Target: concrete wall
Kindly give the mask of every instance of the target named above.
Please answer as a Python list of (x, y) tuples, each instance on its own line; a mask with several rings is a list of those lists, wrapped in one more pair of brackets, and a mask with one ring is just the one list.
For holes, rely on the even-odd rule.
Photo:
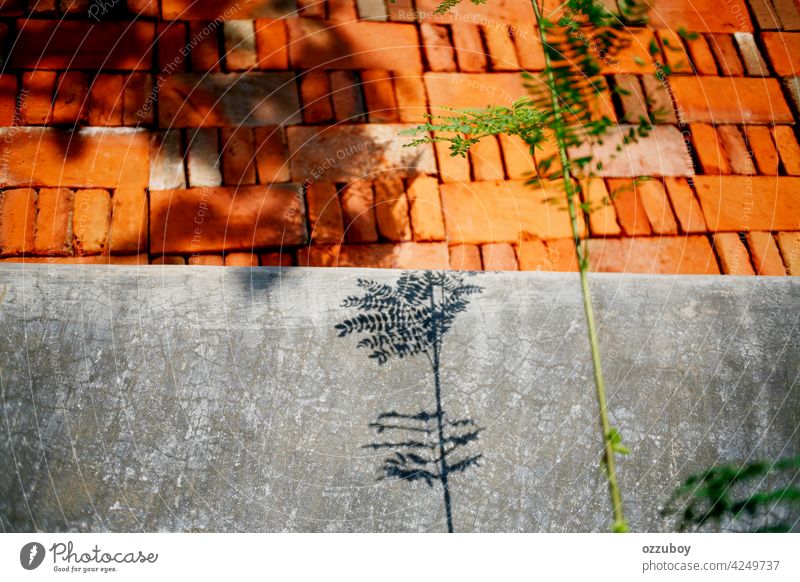
[[(6, 265), (0, 267), (0, 407), (0, 522), (4, 530), (85, 531), (443, 531), (445, 524), (441, 483), (380, 478), (386, 451), (368, 446), (388, 439), (369, 426), (383, 412), (413, 413), (435, 407), (431, 365), (424, 354), (377, 364), (352, 336), (340, 338), (333, 326), (356, 312), (341, 307), (342, 299), (357, 292), (358, 277), (393, 284), (401, 273), (387, 270), (82, 267)], [(620, 462), (620, 479), (632, 529), (655, 531), (674, 527), (657, 513), (675, 485), (686, 476), (713, 463), (800, 453), (800, 328), (800, 283), (791, 279), (595, 275), (592, 279), (613, 417), (633, 453)], [(594, 392), (577, 277), (573, 274), (485, 273), (467, 279), (481, 286), (443, 339), (440, 364), (442, 401), (449, 419), (471, 419), (480, 430), (478, 439), (464, 446), (480, 463), (449, 477), (455, 531), (605, 531), (609, 522), (606, 485), (597, 465), (600, 451)]]

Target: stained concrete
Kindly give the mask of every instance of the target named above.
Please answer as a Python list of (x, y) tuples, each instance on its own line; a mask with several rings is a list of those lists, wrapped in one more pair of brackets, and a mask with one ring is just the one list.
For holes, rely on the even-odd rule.
[[(6, 531), (443, 531), (444, 521), (441, 484), (380, 478), (385, 451), (363, 447), (377, 441), (372, 424), (381, 412), (429, 410), (433, 405), (431, 365), (423, 355), (376, 364), (351, 336), (339, 338), (333, 326), (355, 312), (341, 307), (342, 299), (357, 292), (358, 277), (393, 284), (401, 273), (387, 270), (335, 269), (257, 269), (165, 267), (88, 267), (7, 264), (0, 266), (0, 407), (0, 523)], [(789, 278), (592, 276), (613, 420), (632, 450), (618, 469), (632, 529), (655, 531), (675, 527), (659, 515), (660, 506), (680, 479), (713, 463), (800, 453), (800, 330), (800, 282)], [(600, 453), (595, 400), (577, 277), (573, 274), (487, 273), (467, 278), (481, 287), (444, 337), (441, 353), (442, 403), (450, 418), (471, 418), (480, 429), (480, 438), (469, 445), (480, 456), (479, 465), (450, 476), (455, 531), (603, 531), (609, 524), (607, 491), (597, 464)]]

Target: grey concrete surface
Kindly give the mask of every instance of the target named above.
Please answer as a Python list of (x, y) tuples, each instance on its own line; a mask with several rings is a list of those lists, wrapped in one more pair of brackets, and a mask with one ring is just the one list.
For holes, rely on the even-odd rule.
[[(424, 354), (377, 364), (352, 336), (338, 337), (335, 325), (356, 312), (341, 306), (344, 298), (357, 292), (358, 277), (394, 284), (399, 271), (350, 269), (258, 269), (163, 267), (92, 267), (0, 265), (0, 523), (5, 531), (443, 531), (445, 526), (441, 483), (381, 478), (386, 451), (367, 446), (385, 439), (371, 427), (380, 413), (431, 410), (434, 405), (432, 368)], [(620, 462), (620, 480), (632, 529), (657, 532), (675, 527), (658, 514), (671, 489), (686, 476), (713, 463), (800, 453), (800, 281), (787, 278), (679, 277), (593, 275), (593, 285), (612, 414), (632, 452)], [(466, 278), (481, 287), (442, 339), (440, 365), (442, 404), (450, 419), (470, 418), (480, 430), (478, 439), (468, 444), (479, 463), (449, 477), (455, 531), (605, 531), (610, 523), (606, 487), (597, 464), (600, 452), (595, 399), (577, 276), (569, 273), (486, 273)]]

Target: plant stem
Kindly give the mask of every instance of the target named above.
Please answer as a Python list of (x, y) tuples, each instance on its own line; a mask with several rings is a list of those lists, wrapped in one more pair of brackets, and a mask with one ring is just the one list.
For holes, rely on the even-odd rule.
[(557, 129), (565, 120), (555, 89), (555, 81), (550, 57), (547, 51), (546, 33), (543, 24), (542, 10), (537, 0), (531, 0), (536, 19), (539, 36), (545, 54), (545, 69), (556, 129), (554, 130), (559, 157), (562, 168), (562, 176), (568, 207), (572, 231), (579, 268), (584, 311), (586, 317), (596, 391), (600, 412), (600, 420), (603, 433), (605, 467), (613, 510), (614, 522), (612, 527), (613, 531), (626, 531), (627, 527), (624, 517), (621, 495), (616, 475), (615, 454), (611, 437), (611, 425), (609, 419), (597, 332), (587, 274), (589, 265), (588, 256), (588, 246), (582, 242), (578, 222), (577, 211), (574, 198), (577, 194), (570, 166), (567, 149)]

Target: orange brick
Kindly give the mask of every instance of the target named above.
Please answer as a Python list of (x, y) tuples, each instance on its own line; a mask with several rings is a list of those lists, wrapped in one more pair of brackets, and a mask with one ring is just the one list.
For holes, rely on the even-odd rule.
[(664, 62), (670, 69), (672, 73), (692, 73), (691, 61), (680, 34), (675, 31), (666, 29), (656, 30), (656, 35), (660, 42), (662, 49), (661, 54)]
[(520, 242), (517, 247), (517, 252), (520, 270), (529, 271), (552, 271), (554, 268), (548, 249), (542, 241), (534, 239), (535, 240), (524, 241)]
[(625, 236), (632, 236), (649, 235), (651, 231), (645, 208), (637, 191), (634, 187), (632, 180), (622, 179), (613, 179), (608, 181), (609, 192), (615, 208), (618, 222)]
[(775, 126), (773, 130), (773, 134), (775, 141), (785, 173), (791, 176), (800, 176), (800, 147), (795, 136), (792, 126)]
[(378, 229), (381, 235), (387, 239), (398, 242), (411, 240), (412, 236), (409, 214), (409, 207), (408, 200), (404, 191), (403, 182), (399, 178), (387, 177), (379, 177), (374, 183), (375, 212), (377, 220)]
[[(443, 182), (469, 182), (471, 179), (469, 158), (460, 156), (451, 156), (449, 144), (445, 142), (436, 142), (434, 146), (437, 162), (438, 169)], [(449, 137), (451, 134), (444, 132), (434, 132), (434, 137)]]
[(150, 75), (145, 73), (133, 73), (125, 80), (123, 103), (123, 125), (134, 126), (141, 124), (152, 124), (154, 117), (154, 110), (153, 103), (155, 99), (155, 95), (153, 91), (152, 79)]
[(23, 91), (20, 96), (20, 112), (23, 125), (42, 125), (50, 123), (52, 118), (52, 107), (56, 82), (56, 72), (38, 70), (23, 73), (22, 80)]
[(729, 231), (736, 232), (752, 230), (770, 231), (775, 230), (797, 230), (800, 226), (800, 201), (796, 194), (800, 189), (800, 178), (790, 177), (758, 176), (729, 176), (723, 177), (697, 176), (694, 181), (706, 221), (711, 231)]
[(714, 237), (714, 246), (721, 265), (723, 273), (731, 275), (755, 275), (750, 261), (750, 257), (747, 249), (741, 240), (738, 233), (717, 233)]
[(663, 185), (660, 180), (652, 179), (641, 182), (637, 185), (637, 189), (652, 229), (654, 234), (669, 235), (676, 235), (678, 231), (677, 223), (674, 217)]
[(375, 242), (378, 238), (374, 212), (374, 196), (371, 184), (365, 181), (358, 181), (347, 186), (341, 193), (341, 203), (344, 221), (346, 238), (348, 242)]
[(526, 21), (525, 23), (515, 23), (512, 31), (513, 40), (516, 47), (519, 61), (523, 70), (530, 72), (544, 70), (545, 66), (544, 50), (540, 41), (537, 28)]
[(318, 0), (297, 0), (298, 11), (300, 16), (308, 18), (325, 18), (325, 3)]
[(732, 36), (725, 34), (711, 34), (709, 39), (712, 50), (715, 54), (720, 71), (723, 76), (735, 76), (739, 77), (744, 75), (744, 68), (739, 58), (737, 50)]
[(100, 74), (95, 77), (90, 90), (89, 109), (89, 124), (93, 126), (117, 126), (122, 125), (123, 117), (123, 106), (124, 100), (123, 96), (124, 76), (116, 74)]
[(403, 269), (447, 269), (449, 265), (449, 258), (447, 245), (443, 243), (420, 243), (407, 242), (396, 244), (336, 245), (331, 246), (315, 245), (307, 248), (307, 257), (297, 259), (301, 266), (354, 267), (369, 267)]
[(0, 254), (5, 256), (29, 253), (34, 249), (34, 238), (37, 194), (35, 190), (27, 188), (7, 190), (0, 195)]
[(286, 251), (281, 252), (273, 252), (261, 254), (260, 259), (261, 266), (270, 267), (286, 267), (294, 265), (292, 254)]
[(770, 276), (782, 276), (787, 274), (784, 265), (779, 249), (771, 233), (767, 232), (748, 232), (747, 239), (756, 273), (759, 275)]
[(481, 247), (482, 262), (486, 271), (505, 271), (518, 270), (518, 266), (514, 249), (509, 243), (498, 243), (496, 244), (486, 244)]
[(670, 81), (676, 101), (682, 110), (682, 118), (686, 122), (736, 123), (740, 124), (757, 123), (793, 123), (793, 116), (785, 100), (778, 80), (773, 78), (713, 77), (700, 77), (675, 75)]
[(800, 276), (800, 232), (779, 232), (777, 236), (778, 245), (785, 265), (789, 274), (793, 276)]
[(520, 179), (526, 179), (535, 175), (535, 164), (529, 148), (520, 137), (513, 135), (500, 134), (498, 137), (500, 142), (506, 171), (508, 178), (513, 180)]
[(41, 188), (38, 195), (38, 211), (36, 219), (36, 228), (34, 244), (34, 250), (37, 254), (56, 255), (67, 255), (71, 254), (72, 241), (71, 214), (73, 207), (73, 192), (65, 188)]
[(424, 115), (427, 111), (427, 103), (425, 89), (423, 82), (417, 74), (402, 72), (394, 76), (394, 83), (399, 117), (401, 122), (408, 123), (424, 123), (426, 119)]
[(722, 145), (727, 155), (730, 166), (734, 173), (739, 174), (755, 174), (755, 167), (749, 153), (748, 148), (740, 131), (736, 126), (726, 125), (717, 127), (717, 133), (722, 143)]
[(359, 87), (359, 81), (355, 73), (348, 71), (335, 71), (330, 74), (331, 94), (335, 119), (339, 121), (351, 123), (359, 123), (363, 121), (364, 108)]
[(578, 268), (575, 245), (572, 239), (562, 239), (564, 240), (550, 241), (547, 242), (547, 268), (542, 270), (548, 270), (560, 272), (577, 272)]
[(76, 191), (74, 198), (73, 222), (74, 246), (77, 255), (87, 255), (108, 254), (108, 243), (111, 215), (111, 198), (108, 191), (100, 189), (86, 189)]
[(88, 109), (88, 76), (82, 72), (70, 72), (61, 74), (56, 90), (55, 102), (53, 108), (52, 123), (59, 125), (71, 125), (85, 120)]
[(758, 169), (761, 174), (774, 175), (778, 175), (779, 161), (778, 154), (775, 148), (770, 129), (764, 126), (746, 126), (745, 129), (746, 138), (748, 147), (753, 153)]
[(224, 266), (224, 260), (221, 255), (204, 255), (196, 254), (190, 256), (187, 262), (188, 265), (197, 266)]
[(723, 148), (715, 128), (710, 125), (702, 123), (695, 123), (690, 126), (692, 142), (694, 147), (694, 151), (700, 163), (703, 173), (708, 174), (727, 174), (732, 173), (728, 162), (727, 155)]
[(185, 265), (186, 261), (184, 257), (180, 256), (170, 255), (160, 256), (152, 258), (151, 264), (156, 265)]
[(505, 179), (502, 160), (499, 144), (496, 137), (492, 136), (486, 136), (469, 149), (469, 157), (472, 167), (474, 180), (479, 181), (501, 180)]
[(397, 107), (392, 80), (388, 72), (384, 71), (363, 71), (361, 74), (362, 88), (370, 122), (393, 122), (398, 120)]
[(256, 254), (244, 252), (227, 253), (224, 258), (224, 266), (245, 267), (255, 267), (259, 266), (259, 259)]
[(255, 149), (256, 164), (259, 183), (266, 184), (277, 182), (290, 182), (290, 169), (288, 159), (288, 153), (283, 127), (268, 126), (254, 129)]
[(717, 75), (718, 72), (713, 53), (705, 37), (701, 34), (697, 34), (695, 38), (687, 38), (686, 43), (688, 51), (691, 55), (691, 60), (695, 73), (703, 75)]
[(148, 215), (147, 195), (143, 189), (122, 187), (115, 191), (112, 198), (112, 206), (110, 240), (110, 248), (112, 254), (140, 253), (147, 249)]
[(338, 20), (349, 21), (358, 20), (358, 12), (356, 8), (356, 0), (328, 0), (328, 11), (331, 20)]
[(189, 22), (189, 48), (191, 56), (192, 71), (203, 72), (215, 72), (220, 70), (220, 59), (218, 38), (217, 35), (219, 26), (210, 22), (198, 21), (194, 20)]
[(241, 126), (235, 129), (223, 128), (221, 134), (222, 144), (222, 159), (223, 183), (230, 185), (237, 185), (241, 184), (250, 185), (257, 183), (253, 132), (250, 128)]
[(407, 192), (410, 208), (410, 214), (414, 240), (419, 241), (437, 241), (445, 239), (445, 232), (438, 181), (434, 178), (425, 176), (417, 176), (410, 181)]
[(480, 271), (482, 268), (481, 255), (479, 247), (475, 245), (454, 245), (449, 248), (450, 256), (450, 268), (456, 270)]
[(456, 57), (458, 64), (460, 70), (466, 72), (480, 72), (486, 70), (486, 58), (481, 36), (480, 29), (477, 24), (457, 22), (453, 24), (451, 28)]
[(683, 233), (698, 233), (705, 232), (707, 228), (700, 205), (696, 198), (692, 189), (685, 178), (665, 178), (665, 185), (681, 230)]
[(520, 66), (518, 61), (515, 47), (509, 34), (508, 28), (496, 22), (494, 26), (483, 27), (484, 36), (490, 59), (491, 68), (495, 71), (514, 71), (519, 70)]
[(617, 223), (615, 209), (603, 179), (590, 179), (588, 183), (584, 183), (584, 199), (589, 205), (590, 210), (589, 215), (589, 224), (592, 235), (601, 236), (616, 236), (621, 234), (621, 229)]
[(304, 122), (310, 124), (322, 123), (333, 119), (333, 109), (330, 96), (331, 90), (329, 79), (327, 74), (322, 71), (309, 71), (302, 74), (300, 78), (300, 92), (303, 108), (302, 112)]
[(335, 185), (328, 183), (314, 183), (309, 186), (306, 192), (306, 198), (308, 206), (309, 223), (311, 230), (311, 240), (315, 243), (339, 243), (343, 241), (344, 235), (342, 213)]
[(800, 76), (800, 62), (797, 57), (800, 52), (800, 32), (793, 32), (784, 31), (780, 32), (763, 32), (761, 36), (770, 61), (777, 74), (781, 76)]
[(660, 274), (719, 274), (719, 269), (711, 245), (705, 236), (692, 235), (685, 237), (655, 237), (611, 239), (590, 239), (590, 270), (601, 272), (622, 272)]
[(273, 70), (286, 70), (289, 66), (288, 41), (288, 34), (286, 29), (285, 20), (277, 20), (257, 19), (255, 23), (256, 42), (257, 46), (258, 68)]
[(441, 25), (424, 22), (420, 26), (421, 38), (430, 71), (450, 72), (456, 70), (454, 47), (450, 43), (447, 27)]
[(0, 125), (5, 127), (12, 126), (14, 122), (17, 103), (17, 82), (16, 75), (5, 73), (0, 75)]

